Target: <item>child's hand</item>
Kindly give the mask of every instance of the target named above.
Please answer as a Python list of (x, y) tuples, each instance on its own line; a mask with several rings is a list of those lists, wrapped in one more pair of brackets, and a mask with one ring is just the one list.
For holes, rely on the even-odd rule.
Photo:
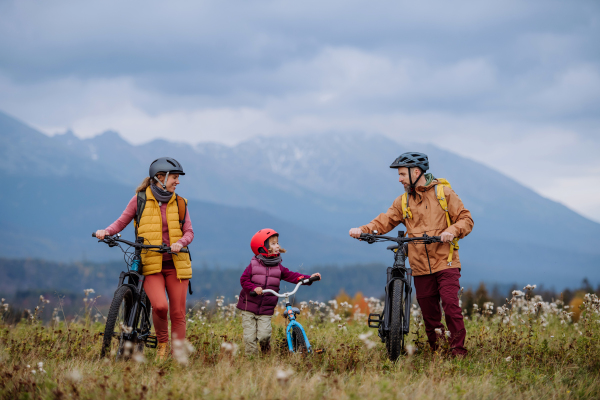
[(262, 295), (263, 293), (263, 289), (261, 287), (257, 287), (253, 290), (259, 295)]
[(319, 273), (315, 273), (311, 275), (311, 278), (317, 276), (320, 278), (321, 278), (321, 274)]

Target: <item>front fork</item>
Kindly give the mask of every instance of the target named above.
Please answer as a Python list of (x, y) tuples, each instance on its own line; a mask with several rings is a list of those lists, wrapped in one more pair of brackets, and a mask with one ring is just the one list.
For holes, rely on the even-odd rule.
[(291, 304), (287, 303), (286, 308), (285, 315), (290, 320), (286, 328), (286, 335), (288, 344), (288, 348), (290, 352), (294, 352), (293, 345), (292, 337), (291, 335), (293, 326), (298, 326), (302, 332), (307, 348), (307, 352), (310, 353), (311, 351), (311, 346), (307, 336), (301, 324), (297, 321), (292, 309)]
[(399, 280), (403, 281), (405, 285), (403, 293), (405, 309), (404, 308), (403, 334), (409, 333), (410, 316), (410, 312), (412, 292), (412, 278), (411, 271), (405, 267), (407, 249), (405, 244), (402, 248), (398, 249), (395, 253), (395, 258), (394, 267), (387, 267), (387, 277), (385, 289), (385, 300), (383, 314), (370, 314), (368, 320), (368, 326), (372, 328), (377, 328), (380, 339), (384, 342), (388, 336), (390, 330), (389, 323), (391, 319), (391, 304), (393, 300), (393, 296), (392, 289), (394, 281)]

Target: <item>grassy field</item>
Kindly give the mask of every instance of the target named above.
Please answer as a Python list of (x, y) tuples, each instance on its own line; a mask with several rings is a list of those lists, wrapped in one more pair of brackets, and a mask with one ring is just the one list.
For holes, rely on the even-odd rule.
[(560, 302), (546, 302), (526, 290), (525, 296), (517, 292), (505, 307), (495, 308), (488, 304), (478, 306), (466, 321), (470, 354), (464, 359), (450, 357), (446, 349), (434, 354), (424, 344), (424, 330), (419, 309), (413, 309), (411, 333), (407, 338), (409, 352), (393, 364), (387, 359), (384, 345), (378, 340), (375, 330), (366, 327), (366, 304), (377, 310), (381, 305), (375, 298), (353, 305), (345, 302), (303, 303), (299, 320), (305, 327), (314, 347), (326, 349), (322, 354), (290, 354), (286, 349), (284, 339), (285, 320), (280, 315), (273, 318), (272, 353), (251, 359), (244, 356), (240, 315), (233, 305), (224, 305), (219, 298), (216, 305), (198, 304), (188, 313), (188, 342), (178, 345), (176, 355), (161, 363), (154, 360), (154, 350), (148, 349), (126, 361), (99, 358), (100, 344), (98, 333), (103, 330), (102, 318), (95, 323), (93, 307), (77, 321), (63, 321), (59, 317), (44, 326), (32, 316), (14, 325), (3, 324), (0, 334), (0, 392), (3, 399), (283, 399), (352, 399), (375, 398), (391, 399), (516, 398), (538, 399), (557, 398), (600, 398), (600, 302), (595, 295), (587, 295), (580, 307), (572, 310)]

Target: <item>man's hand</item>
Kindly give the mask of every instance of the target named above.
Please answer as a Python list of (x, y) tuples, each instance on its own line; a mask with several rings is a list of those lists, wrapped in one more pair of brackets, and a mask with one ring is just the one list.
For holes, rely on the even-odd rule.
[(441, 235), (441, 241), (446, 243), (447, 242), (451, 242), (454, 238), (455, 236), (451, 233), (447, 232), (443, 232)]
[(257, 287), (253, 290), (259, 295), (262, 295), (263, 293), (263, 289), (261, 287)]
[(317, 276), (320, 278), (321, 278), (321, 274), (319, 273), (315, 273), (311, 275), (311, 278)]
[(96, 233), (96, 238), (100, 240), (103, 240), (108, 234), (109, 233), (105, 230), (97, 230)]
[(359, 228), (352, 228), (351, 230), (350, 228), (349, 235), (352, 237), (356, 238), (360, 238), (360, 235), (364, 232)]
[(181, 250), (183, 246), (182, 246), (178, 241), (170, 246), (171, 248), (171, 252), (176, 253), (177, 253)]

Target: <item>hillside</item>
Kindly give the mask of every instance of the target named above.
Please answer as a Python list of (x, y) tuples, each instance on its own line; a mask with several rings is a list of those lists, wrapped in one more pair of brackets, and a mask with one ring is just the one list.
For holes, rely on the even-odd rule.
[(389, 262), (389, 256), (381, 245), (368, 246), (347, 237), (348, 228), (363, 224), (387, 208), (402, 189), (388, 163), (406, 149), (415, 149), (429, 154), (434, 175), (447, 178), (473, 214), (475, 225), (473, 233), (460, 243), (464, 280), (511, 283), (517, 277), (528, 281), (567, 286), (577, 284), (586, 276), (594, 283), (600, 281), (598, 259), (600, 252), (595, 239), (600, 233), (600, 225), (581, 216), (564, 206), (543, 197), (494, 170), (433, 146), (398, 144), (382, 136), (357, 134), (316, 135), (281, 138), (259, 138), (231, 147), (206, 143), (195, 145), (157, 141), (137, 146), (127, 143), (116, 132), (107, 132), (91, 139), (82, 140), (70, 133), (49, 137), (0, 112), (1, 170), (6, 178), (16, 182), (17, 192), (5, 191), (0, 195), (0, 204), (6, 212), (1, 222), (0, 247), (7, 257), (36, 257), (67, 261), (85, 258), (99, 260), (115, 259), (117, 255), (87, 240), (90, 231), (106, 226), (120, 214), (135, 187), (146, 173), (149, 161), (167, 154), (176, 157), (187, 171), (180, 187), (180, 194), (191, 199), (190, 210), (197, 235), (192, 248), (195, 263), (236, 267), (248, 261), (247, 242), (252, 233), (268, 225), (285, 233), (282, 240), (291, 251), (287, 256), (292, 265), (313, 265), (327, 263)]

